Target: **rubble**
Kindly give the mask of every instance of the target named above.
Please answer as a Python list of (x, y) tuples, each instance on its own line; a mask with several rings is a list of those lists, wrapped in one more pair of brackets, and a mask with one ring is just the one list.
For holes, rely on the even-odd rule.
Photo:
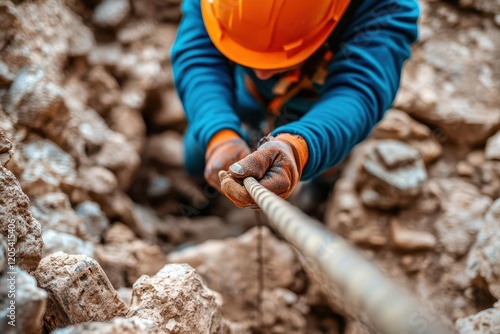
[(53, 192), (60, 191), (64, 185), (75, 185), (77, 181), (76, 167), (76, 163), (74, 159), (51, 141), (35, 137), (25, 143), (22, 147), (21, 152), (23, 160), (24, 169), (20, 177), (21, 184), (24, 190), (31, 195), (42, 195), (48, 192)]
[(94, 258), (94, 247), (92, 243), (84, 241), (73, 235), (65, 233), (59, 232), (54, 231), (49, 229), (43, 232), (42, 237), (44, 244), (44, 248), (43, 255), (45, 256), (49, 255), (58, 251), (62, 251), (67, 254), (78, 255), (85, 255)]
[(111, 228), (106, 231), (104, 238), (106, 244), (97, 246), (95, 256), (97, 260), (106, 273), (115, 288), (119, 288), (125, 286), (130, 286), (142, 275), (153, 275), (163, 267), (167, 262), (166, 256), (157, 245), (148, 244), (142, 240), (138, 240), (132, 231), (122, 224), (113, 224)]
[(93, 322), (78, 324), (53, 331), (52, 334), (90, 334), (94, 333), (107, 334), (159, 334), (164, 332), (159, 330), (153, 320), (137, 318), (129, 318), (117, 317), (108, 322)]
[(96, 242), (100, 241), (102, 236), (109, 225), (109, 220), (102, 211), (100, 207), (97, 203), (90, 201), (85, 201), (78, 204), (75, 209), (76, 214), (78, 215), (85, 225), (85, 229), (89, 235), (89, 236), (93, 237)]
[(447, 251), (458, 256), (462, 256), (468, 251), (474, 240), (475, 236), (479, 231), (484, 215), (492, 203), (491, 199), (481, 194), (474, 186), (459, 179), (442, 179), (430, 181), (429, 187), (434, 194), (440, 201), (441, 213), (435, 222), (435, 227), (439, 241)]
[(430, 233), (422, 231), (414, 231), (402, 228), (399, 223), (395, 219), (391, 223), (391, 236), (392, 244), (393, 248), (400, 250), (406, 251), (425, 250), (431, 250), (437, 245), (437, 241), (434, 235)]
[(405, 112), (395, 109), (391, 109), (386, 114), (384, 118), (372, 132), (371, 138), (378, 139), (393, 139), (405, 142), (407, 144), (418, 150), (425, 163), (428, 164), (439, 158), (442, 154), (443, 148), (434, 134), (429, 128), (413, 119)]
[[(170, 253), (168, 259), (170, 263), (186, 263), (194, 267), (207, 283), (208, 287), (222, 294), (224, 301), (223, 310), (226, 317), (232, 321), (253, 320), (250, 318), (259, 316), (251, 313), (255, 311), (255, 307), (247, 307), (255, 304), (258, 287), (258, 280), (257, 239), (260, 233), (257, 227), (236, 238), (230, 238), (223, 241), (213, 240), (176, 252)], [(277, 240), (267, 228), (262, 228), (263, 266), (263, 272), (266, 290), (271, 291), (277, 288), (289, 288), (302, 283), (296, 278), (296, 274), (301, 268), (292, 249), (284, 243)], [(219, 276), (221, 272), (225, 273), (223, 277)], [(239, 261), (244, 257), (247, 261)]]
[(391, 140), (380, 140), (366, 150), (366, 158), (363, 164), (363, 172), (358, 181), (358, 186), (361, 187), (360, 195), (364, 204), (368, 206), (383, 209), (388, 209), (406, 206), (412, 202), (421, 192), (422, 186), (427, 179), (427, 174), (424, 163), (420, 154), (417, 150), (399, 141)]
[(81, 238), (86, 239), (87, 235), (84, 225), (71, 206), (68, 196), (63, 193), (49, 193), (42, 196), (38, 196), (32, 203), (30, 207), (34, 217), (36, 217), (40, 222), (44, 231), (50, 229), (58, 232), (67, 233)]
[(118, 296), (102, 269), (96, 261), (84, 255), (69, 255), (62, 252), (57, 252), (42, 259), (35, 273), (39, 286), (48, 292), (47, 307), (44, 317), (44, 326), (46, 330), (51, 331), (73, 324), (91, 321), (106, 321), (119, 316), (124, 316), (129, 309)]
[(23, 192), (19, 183), (12, 173), (4, 167), (0, 166), (0, 229), (1, 233), (6, 240), (15, 238), (16, 265), (29, 272), (33, 271), (37, 266), (42, 256), (42, 251), (43, 243), (41, 235), (42, 232), (40, 224), (32, 215), (29, 209), (29, 199)]
[[(212, 188), (203, 186), (183, 171), (183, 134), (188, 123), (174, 86), (170, 55), (181, 13), (181, 0), (72, 0), (6, 1), (0, 1), (0, 244), (0, 305), (0, 318), (5, 319), (5, 273), (8, 268), (9, 223), (14, 220), (18, 282), (16, 332), (35, 333), (256, 333), (370, 333), (366, 326), (350, 315), (342, 304), (329, 301), (292, 248), (265, 227), (260, 235), (254, 210), (240, 210)], [(426, 301), (445, 323), (453, 324), (459, 333), (496, 333), (500, 293), (498, 217), (500, 194), (500, 100), (499, 89), (500, 5), (498, 0), (419, 1), (422, 12), (419, 29), (420, 36), (406, 65), (397, 100), (365, 142), (359, 144), (345, 161), (341, 175), (327, 200), (313, 213), (331, 229), (355, 246), (382, 271)], [(262, 240), (262, 260), (256, 249)], [(0, 327), (0, 333), (13, 329)]]
[(132, 301), (128, 317), (135, 317), (154, 320), (158, 327), (163, 329), (165, 333), (211, 333), (215, 334), (223, 332), (224, 325), (220, 309), (220, 303), (216, 294), (205, 286), (200, 276), (187, 264), (172, 264), (166, 266), (155, 275), (151, 277), (145, 275), (140, 277), (134, 284)]
[(128, 0), (104, 0), (96, 7), (93, 16), (93, 21), (96, 25), (104, 27), (115, 27), (119, 25), (128, 15), (131, 9), (130, 4)]
[[(7, 334), (13, 333), (34, 334), (39, 334), (43, 333), (43, 316), (46, 310), (47, 293), (43, 290), (37, 287), (37, 283), (35, 279), (25, 271), (16, 266), (12, 266), (7, 272), (3, 272), (0, 276), (0, 332)], [(15, 301), (13, 316), (9, 309), (11, 301)]]
[(485, 281), (490, 294), (496, 299), (500, 299), (500, 232), (498, 228), (498, 223), (500, 220), (500, 199), (494, 202), (486, 214), (480, 225), (480, 230), (475, 243), (471, 251), (467, 260), (467, 273), (471, 283), (483, 280)]
[[(394, 106), (409, 113), (413, 116), (436, 126), (442, 141), (449, 139), (459, 144), (468, 145), (482, 144), (500, 128), (500, 120), (498, 86), (499, 69), (491, 65), (500, 45), (500, 38), (497, 28), (486, 19), (476, 14), (460, 14), (457, 8), (441, 2), (425, 3), (421, 20), (422, 30), (429, 29), (433, 36), (421, 39), (419, 47), (413, 55), (413, 60), (405, 68), (400, 92)], [(480, 8), (477, 4), (496, 3), (489, 1), (473, 1), (476, 8)], [(462, 0), (462, 4), (473, 2), (469, 0)], [(457, 19), (450, 19), (453, 15)]]
[(456, 325), (456, 329), (459, 334), (468, 334), (491, 333), (496, 333), (500, 331), (500, 308), (490, 308), (471, 316), (461, 319), (457, 320)]

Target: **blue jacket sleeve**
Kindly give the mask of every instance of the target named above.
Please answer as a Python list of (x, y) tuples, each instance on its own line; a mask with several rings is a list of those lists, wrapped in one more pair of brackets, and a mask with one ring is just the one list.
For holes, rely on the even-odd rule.
[(357, 144), (368, 136), (373, 128), (382, 118), (385, 112), (392, 104), (399, 87), (403, 63), (409, 56), (411, 51), (410, 46), (417, 38), (417, 21), (419, 14), (419, 8), (416, 0), (377, 0), (365, 2), (355, 13), (352, 21), (347, 28), (343, 39), (344, 43), (330, 65), (330, 73), (325, 84), (325, 92), (317, 103), (299, 120), (278, 128), (271, 134), (288, 133), (301, 135), (306, 141), (309, 149), (309, 158), (304, 170), (302, 179), (307, 180), (319, 175), (325, 170), (340, 163), (353, 148)]
[(216, 48), (211, 41), (207, 33), (203, 22), (199, 0), (184, 0), (182, 6), (183, 15), (171, 53), (172, 64), (175, 84), (179, 96), (183, 104), (184, 110), (195, 139), (200, 149), (205, 150), (211, 137), (217, 132), (223, 129), (231, 129), (241, 135), (240, 122), (234, 110), (234, 85), (232, 73), (229, 62)]

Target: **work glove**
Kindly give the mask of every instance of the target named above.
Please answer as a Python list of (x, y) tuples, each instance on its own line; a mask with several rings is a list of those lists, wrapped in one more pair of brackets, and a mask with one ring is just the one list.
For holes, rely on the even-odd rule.
[(243, 185), (243, 180), (248, 177), (253, 177), (258, 180), (261, 185), (283, 198), (287, 198), (292, 192), (300, 180), (302, 175), (303, 170), (308, 158), (308, 149), (307, 144), (303, 138), (299, 136), (288, 134), (281, 134), (276, 137), (268, 136), (265, 141), (256, 151), (230, 166), (228, 171), (221, 171), (219, 174), (222, 192), (237, 206), (241, 208), (246, 207), (257, 208), (256, 204)]
[(218, 175), (219, 171), (223, 170), (227, 170), (229, 166), (250, 154), (251, 152), (245, 141), (235, 132), (231, 130), (222, 130), (214, 135), (211, 139), (207, 147), (205, 158), (206, 163), (204, 172), (204, 176), (208, 184), (220, 191), (220, 183)]

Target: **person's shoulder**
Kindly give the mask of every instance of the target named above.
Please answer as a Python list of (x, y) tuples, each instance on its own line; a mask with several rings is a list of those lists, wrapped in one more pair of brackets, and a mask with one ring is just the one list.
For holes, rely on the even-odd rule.
[(391, 13), (395, 13), (403, 11), (418, 11), (419, 5), (417, 0), (351, 0), (351, 3), (357, 7), (356, 12), (356, 16), (360, 15), (369, 14), (373, 15), (378, 14), (390, 15)]

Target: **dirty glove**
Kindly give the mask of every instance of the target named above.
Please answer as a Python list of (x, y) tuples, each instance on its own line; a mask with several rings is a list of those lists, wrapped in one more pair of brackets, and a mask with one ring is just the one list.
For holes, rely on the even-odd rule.
[(204, 172), (204, 176), (208, 184), (220, 191), (220, 183), (218, 175), (219, 171), (228, 169), (230, 165), (249, 155), (251, 152), (245, 141), (235, 132), (231, 130), (222, 130), (214, 135), (208, 144), (205, 156), (206, 163)]
[(280, 134), (276, 137), (267, 137), (264, 143), (256, 151), (229, 167), (229, 171), (224, 171), (219, 174), (222, 192), (238, 207), (248, 207), (257, 208), (256, 204), (246, 190), (243, 184), (243, 179), (251, 176), (258, 180), (261, 185), (283, 198), (287, 198), (291, 193), (300, 180), (303, 170), (308, 158), (308, 149), (307, 144), (303, 138), (299, 136), (288, 134)]

